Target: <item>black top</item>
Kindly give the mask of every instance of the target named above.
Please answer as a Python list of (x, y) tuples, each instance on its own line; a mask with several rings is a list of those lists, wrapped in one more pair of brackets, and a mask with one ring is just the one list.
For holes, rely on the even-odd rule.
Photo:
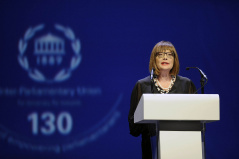
[[(140, 135), (141, 133), (142, 137), (142, 157), (148, 159), (152, 158), (151, 150), (150, 137), (150, 136), (155, 135), (155, 125), (153, 124), (134, 124), (134, 113), (138, 104), (142, 94), (151, 93), (151, 81), (150, 76), (147, 77), (142, 79), (138, 81), (134, 87), (131, 95), (130, 108), (130, 109), (128, 117), (129, 126), (131, 135), (136, 137)], [(188, 78), (177, 75), (176, 80), (173, 86), (169, 92), (168, 94), (191, 94), (196, 92), (196, 88), (192, 81)], [(153, 92), (158, 94), (159, 93), (160, 93), (154, 85), (153, 90)]]

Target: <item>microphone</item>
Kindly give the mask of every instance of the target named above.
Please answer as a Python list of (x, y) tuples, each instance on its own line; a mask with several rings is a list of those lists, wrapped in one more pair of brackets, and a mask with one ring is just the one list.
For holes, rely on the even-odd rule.
[(156, 69), (152, 68), (150, 76), (151, 80), (151, 93), (154, 93), (153, 86), (154, 88), (154, 79), (153, 81), (154, 73), (155, 70)]
[(194, 68), (198, 70), (200, 73), (202, 78), (204, 78), (207, 82), (208, 80), (208, 79), (204, 72), (200, 69), (197, 67), (186, 67), (186, 70), (189, 70), (190, 68)]
[[(196, 69), (200, 72), (201, 76), (201, 81), (200, 79), (201, 87), (193, 94), (196, 94), (201, 88), (202, 90), (202, 94), (204, 94), (204, 86), (207, 84), (208, 80), (208, 79), (206, 75), (202, 70), (197, 67), (186, 67), (186, 70), (189, 70), (191, 68)], [(206, 79), (206, 83), (205, 81)]]
[(156, 69), (152, 68), (150, 77), (151, 79), (152, 80), (153, 80), (154, 74), (154, 70)]

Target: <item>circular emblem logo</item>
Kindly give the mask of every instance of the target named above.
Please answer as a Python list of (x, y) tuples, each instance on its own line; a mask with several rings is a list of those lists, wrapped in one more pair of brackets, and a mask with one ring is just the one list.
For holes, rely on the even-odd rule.
[(72, 73), (80, 64), (82, 57), (80, 52), (81, 48), (80, 41), (75, 35), (73, 31), (68, 27), (57, 24), (53, 26), (48, 26), (41, 24), (27, 29), (23, 37), (19, 40), (18, 47), (19, 53), (17, 57), (19, 64), (28, 74), (33, 81), (42, 82), (39, 85), (35, 83), (25, 82), (12, 86), (0, 86), (0, 104), (2, 108), (0, 112), (0, 122), (0, 140), (5, 144), (17, 147), (19, 151), (24, 150), (45, 153), (62, 153), (73, 150), (94, 142), (107, 133), (114, 126), (117, 121), (121, 117), (121, 113), (118, 109), (123, 97), (122, 92), (116, 96), (112, 94), (111, 87), (103, 87), (109, 83), (93, 84), (91, 80), (87, 79), (87, 82), (68, 82), (66, 87), (64, 84), (55, 84), (69, 79)]
[[(50, 32), (38, 38), (34, 39), (34, 42), (30, 44), (32, 45), (31, 48), (28, 52), (29, 41), (31, 41), (36, 34), (44, 29), (44, 24), (41, 24), (34, 27), (31, 27), (26, 30), (24, 37), (19, 40), (18, 48), (19, 52), (18, 61), (21, 67), (26, 70), (30, 78), (35, 81), (40, 82), (61, 82), (68, 79), (71, 75), (72, 71), (77, 68), (81, 61), (81, 57), (80, 50), (81, 49), (80, 40), (76, 38), (74, 33), (71, 28), (62, 26), (58, 24), (54, 25), (54, 29), (64, 35), (65, 39), (51, 33)], [(70, 45), (71, 51), (72, 53), (71, 58), (67, 58), (69, 54), (67, 48), (66, 44)], [(70, 41), (67, 44), (66, 40)]]

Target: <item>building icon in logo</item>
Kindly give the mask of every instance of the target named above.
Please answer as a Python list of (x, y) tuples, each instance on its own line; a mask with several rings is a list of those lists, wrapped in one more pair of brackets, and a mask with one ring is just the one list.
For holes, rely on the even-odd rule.
[(48, 34), (36, 39), (35, 42), (34, 53), (37, 57), (37, 64), (45, 66), (46, 65), (57, 65), (61, 64), (62, 60), (62, 57), (65, 53), (65, 43), (63, 39), (49, 33), (50, 34)]

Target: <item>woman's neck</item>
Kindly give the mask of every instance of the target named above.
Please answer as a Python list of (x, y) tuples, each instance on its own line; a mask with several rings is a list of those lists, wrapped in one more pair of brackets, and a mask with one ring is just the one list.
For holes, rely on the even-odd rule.
[(167, 71), (164, 71), (160, 72), (160, 73), (158, 77), (158, 81), (170, 81), (172, 78), (168, 71), (166, 72)]

